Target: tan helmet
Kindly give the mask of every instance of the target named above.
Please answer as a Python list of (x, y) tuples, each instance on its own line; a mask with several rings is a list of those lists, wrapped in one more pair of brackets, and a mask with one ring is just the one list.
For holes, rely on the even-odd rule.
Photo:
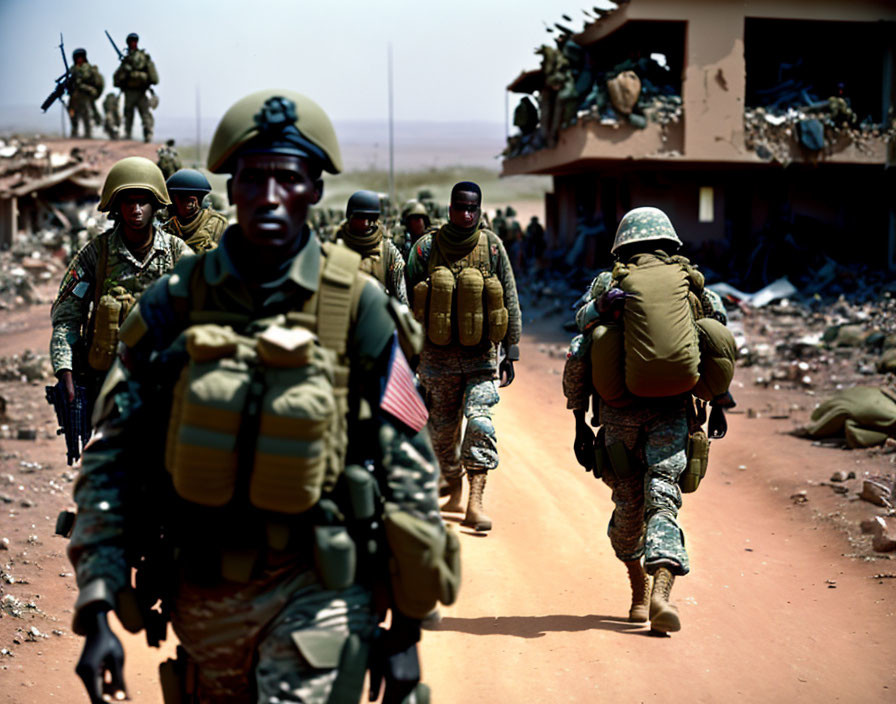
[(212, 173), (232, 173), (234, 169), (234, 158), (237, 152), (257, 146), (259, 151), (286, 153), (317, 159), (323, 170), (336, 174), (342, 171), (342, 160), (337, 138), (330, 119), (318, 104), (306, 96), (290, 90), (269, 89), (248, 95), (231, 106), (219, 122), (210, 147), (207, 165)]
[(660, 209), (653, 207), (639, 207), (628, 212), (620, 221), (612, 247), (610, 252), (615, 253), (618, 248), (624, 245), (639, 241), (668, 240), (680, 246), (682, 244), (668, 216)]
[(102, 212), (109, 212), (114, 206), (116, 198), (122, 191), (134, 189), (146, 190), (150, 192), (158, 203), (158, 207), (163, 207), (171, 204), (162, 172), (155, 163), (143, 157), (127, 157), (114, 164), (106, 176), (98, 209)]
[(429, 213), (425, 205), (416, 199), (413, 199), (406, 202), (402, 208), (401, 217), (401, 223), (406, 225), (408, 218), (412, 216), (421, 216), (425, 219), (425, 224), (428, 228), (430, 225), (430, 218)]

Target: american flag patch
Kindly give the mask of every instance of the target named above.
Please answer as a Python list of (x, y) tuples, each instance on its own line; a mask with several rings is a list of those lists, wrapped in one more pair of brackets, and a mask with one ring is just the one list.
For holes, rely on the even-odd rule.
[(397, 334), (393, 334), (392, 347), (388, 374), (380, 400), (380, 408), (415, 432), (419, 432), (426, 424), (428, 419), (428, 412), (425, 404), (417, 388), (413, 373), (397, 341)]

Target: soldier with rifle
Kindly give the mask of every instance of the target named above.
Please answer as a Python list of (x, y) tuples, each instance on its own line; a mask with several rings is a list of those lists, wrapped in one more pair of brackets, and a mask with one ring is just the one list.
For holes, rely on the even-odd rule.
[(92, 124), (95, 120), (99, 123), (99, 115), (94, 101), (101, 95), (104, 87), (104, 80), (97, 67), (87, 62), (87, 54), (85, 49), (79, 48), (72, 53), (74, 65), (71, 69), (71, 77), (70, 96), (68, 110), (71, 120), (72, 129), (71, 136), (76, 137), (78, 133), (78, 123), (83, 124), (84, 138), (92, 138)]
[[(109, 172), (104, 184), (98, 210), (111, 214), (116, 225), (89, 242), (76, 254), (63, 277), (51, 314), (53, 328), (50, 345), (50, 356), (54, 371), (59, 381), (52, 393), (54, 407), (71, 416), (61, 422), (67, 437), (77, 438), (79, 431), (89, 437), (90, 409), (104, 377), (113, 360), (118, 340), (118, 328), (136, 299), (152, 282), (171, 269), (183, 255), (192, 252), (178, 237), (157, 231), (153, 223), (153, 211), (170, 204), (164, 181), (157, 165), (142, 157), (129, 157), (116, 163)], [(77, 446), (69, 445), (69, 462), (75, 461), (80, 453)], [(64, 403), (73, 404), (66, 410)]]
[[(86, 451), (75, 491), (78, 513), (68, 552), (77, 573), (79, 591), (72, 630), (86, 637), (78, 669), (94, 704), (124, 695), (122, 646), (108, 626), (107, 612), (114, 609), (128, 628), (140, 628), (149, 615), (151, 641), (168, 615), (181, 645), (178, 658), (160, 667), (165, 702), (359, 702), (367, 668), (375, 699), (385, 681), (384, 702), (398, 704), (420, 688), (416, 647), (422, 619), (439, 603), (453, 603), (459, 583), (459, 543), (440, 518), (436, 492), (438, 469), (425, 428), (426, 412), (405, 356), (418, 348), (419, 330), (406, 312), (360, 269), (361, 255), (341, 245), (320, 243), (307, 226), (310, 207), (322, 198), (322, 170), (336, 175), (343, 168), (335, 133), (327, 114), (307, 96), (286, 90), (256, 92), (235, 103), (222, 117), (210, 147), (208, 169), (231, 175), (228, 189), (238, 217), (215, 249), (181, 261), (172, 273), (146, 291), (121, 329), (124, 352), (108, 377), (98, 405), (98, 432)], [(376, 627), (391, 610), (390, 630)], [(162, 611), (150, 608), (161, 598)]]
[(115, 87), (120, 88), (125, 98), (124, 107), (125, 139), (131, 139), (135, 108), (139, 111), (143, 126), (144, 142), (152, 142), (154, 121), (150, 108), (158, 107), (158, 99), (152, 87), (159, 82), (157, 70), (148, 53), (138, 47), (139, 36), (134, 32), (127, 36), (127, 53), (123, 54), (107, 31), (106, 33), (121, 62), (113, 77)]

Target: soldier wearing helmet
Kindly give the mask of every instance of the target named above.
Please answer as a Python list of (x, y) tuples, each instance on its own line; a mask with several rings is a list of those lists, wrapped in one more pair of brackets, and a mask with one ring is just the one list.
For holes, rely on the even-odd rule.
[(201, 172), (191, 169), (180, 169), (165, 182), (172, 202), (169, 212), (173, 209), (174, 215), (162, 225), (162, 230), (180, 238), (196, 253), (212, 249), (217, 246), (228, 222), (225, 216), (209, 208), (203, 208), (203, 200), (212, 190), (209, 181)]
[(361, 255), (361, 269), (378, 280), (389, 294), (405, 305), (408, 304), (404, 274), (405, 263), (402, 255), (391, 239), (385, 236), (385, 229), (380, 221), (381, 207), (378, 193), (366, 190), (355, 192), (349, 199), (346, 209), (346, 220), (336, 232), (337, 241), (347, 246)]
[[(626, 566), (632, 591), (629, 621), (648, 622), (654, 631), (669, 633), (681, 629), (677, 607), (669, 601), (674, 578), (688, 574), (690, 567), (682, 530), (677, 518), (682, 502), (682, 490), (694, 491), (696, 484), (688, 489), (686, 479), (694, 458), (689, 458), (702, 401), (695, 398), (694, 379), (686, 379), (674, 393), (659, 390), (635, 393), (635, 366), (628, 353), (634, 348), (640, 359), (650, 359), (659, 341), (642, 333), (650, 328), (625, 315), (649, 317), (648, 305), (658, 311), (656, 296), (663, 296), (660, 307), (680, 307), (682, 315), (665, 315), (666, 339), (679, 339), (676, 332), (697, 355), (694, 367), (700, 362), (697, 328), (701, 318), (713, 319), (714, 326), (728, 321), (720, 298), (703, 285), (703, 277), (687, 259), (676, 254), (682, 243), (666, 213), (654, 207), (639, 207), (626, 214), (620, 222), (611, 250), (617, 261), (612, 270), (602, 272), (593, 280), (587, 300), (575, 317), (582, 333), (572, 341), (563, 376), (564, 393), (575, 418), (576, 430), (574, 449), (578, 462), (611, 487), (614, 509), (607, 534), (616, 555)], [(606, 339), (624, 329), (624, 345), (619, 348), (626, 364), (610, 385), (603, 370), (613, 365), (605, 357), (595, 357), (596, 350), (603, 350)], [(585, 417), (593, 397), (596, 413), (590, 424), (601, 427), (596, 439)], [(728, 393), (712, 400), (722, 408), (734, 405)], [(677, 375), (674, 364), (664, 361), (663, 379)], [(671, 352), (681, 358), (688, 350), (676, 349)], [(615, 384), (618, 394), (606, 390)], [(671, 285), (674, 295), (664, 292)]]
[(79, 122), (83, 127), (83, 136), (91, 139), (93, 121), (100, 123), (99, 114), (94, 101), (101, 95), (104, 87), (104, 80), (97, 67), (88, 63), (86, 49), (78, 48), (72, 53), (73, 63), (71, 70), (71, 84), (68, 111), (71, 119), (72, 137), (77, 137)]
[[(139, 36), (135, 33), (130, 33), (127, 37), (127, 51), (113, 77), (114, 85), (124, 93), (124, 116), (125, 138), (131, 140), (135, 109), (139, 112), (143, 127), (144, 142), (152, 142), (154, 123), (151, 108), (156, 108), (157, 98), (151, 87), (159, 83), (158, 72), (150, 56), (145, 50), (138, 48)], [(150, 96), (146, 95), (149, 90)]]
[(429, 212), (425, 205), (418, 200), (413, 199), (406, 202), (403, 207), (401, 213), (401, 225), (403, 229), (403, 243), (406, 257), (409, 251), (411, 246), (425, 234), (435, 230), (431, 220)]
[[(153, 162), (141, 157), (128, 157), (116, 163), (106, 177), (98, 209), (109, 214), (115, 225), (89, 242), (74, 256), (63, 277), (51, 314), (53, 328), (50, 345), (50, 357), (55, 375), (65, 383), (70, 399), (74, 397), (74, 382), (86, 386), (91, 397), (99, 391), (99, 383), (111, 364), (117, 342), (117, 330), (129, 307), (151, 283), (172, 269), (179, 259), (190, 251), (182, 241), (155, 228), (152, 213), (171, 203), (161, 173)], [(111, 319), (107, 313), (114, 308), (118, 311)]]
[[(403, 351), (415, 352), (418, 329), (403, 308), (360, 268), (361, 256), (345, 246), (320, 242), (308, 227), (309, 208), (323, 196), (322, 170), (337, 175), (343, 166), (330, 118), (312, 99), (289, 90), (255, 92), (234, 104), (221, 118), (209, 151), (208, 170), (229, 175), (228, 194), (238, 216), (216, 248), (185, 260), (144, 294), (122, 330), (123, 353), (101, 396), (97, 438), (84, 452), (84, 468), (75, 496), (79, 511), (68, 549), (80, 584), (72, 629), (87, 637), (78, 670), (94, 701), (124, 694), (121, 644), (109, 629), (106, 613), (112, 609), (156, 641), (169, 617), (179, 641), (178, 659), (161, 666), (164, 689), (179, 701), (288, 702), (359, 701), (368, 665), (386, 679), (385, 701), (403, 701), (417, 686), (416, 649), (421, 620), (440, 602), (452, 603), (459, 583), (458, 543), (440, 519), (436, 493), (437, 465), (425, 430), (426, 412)], [(390, 631), (376, 628), (390, 610)], [(137, 594), (131, 588), (131, 567), (137, 567)]]

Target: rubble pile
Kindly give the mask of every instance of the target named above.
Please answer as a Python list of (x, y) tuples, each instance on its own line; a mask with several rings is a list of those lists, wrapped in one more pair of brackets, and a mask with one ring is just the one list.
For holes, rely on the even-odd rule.
[[(27, 348), (21, 355), (16, 354), (9, 357), (0, 357), (0, 381), (14, 381), (29, 382), (42, 380), (52, 376), (52, 369), (47, 355), (37, 354)], [(0, 420), (4, 414), (0, 412)]]

